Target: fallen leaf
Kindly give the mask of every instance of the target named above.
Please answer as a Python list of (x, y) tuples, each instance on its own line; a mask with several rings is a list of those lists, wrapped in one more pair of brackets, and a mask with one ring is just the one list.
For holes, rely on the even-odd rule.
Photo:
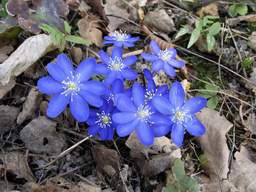
[(17, 38), (19, 34), (22, 30), (18, 25), (17, 20), (11, 17), (10, 17), (0, 20), (0, 37), (1, 43), (7, 40), (8, 41), (12, 40)]
[(215, 16), (219, 16), (218, 10), (218, 6), (216, 2), (212, 3), (211, 3), (201, 8), (197, 11), (197, 15), (202, 18), (203, 17), (208, 15)]
[[(167, 13), (164, 9), (159, 9), (161, 10), (155, 10), (150, 12), (145, 15), (143, 23), (147, 26), (155, 28), (157, 30), (168, 34), (172, 32), (176, 31), (175, 25), (173, 20)], [(159, 19), (160, 18), (162, 19)]]
[(230, 129), (234, 125), (228, 121), (225, 117), (220, 115), (217, 111), (208, 108), (204, 108), (197, 116), (200, 121), (205, 125), (206, 129), (206, 134), (199, 138), (199, 142), (206, 158), (207, 158), (207, 162), (205, 165), (209, 175), (212, 179), (216, 178), (223, 179), (227, 178), (227, 175), (229, 170), (228, 166), (229, 154), (230, 153), (226, 141), (226, 134)]
[(18, 108), (6, 105), (0, 105), (0, 134), (3, 134), (9, 131), (14, 128), (15, 128), (16, 124), (16, 119), (19, 112)]
[(126, 22), (126, 20), (122, 18), (129, 18), (129, 14), (125, 8), (121, 7), (123, 2), (118, 0), (106, 0), (106, 4), (104, 5), (104, 9), (107, 19), (108, 17), (109, 22), (108, 27), (111, 32), (115, 31), (120, 25)]
[(246, 121), (245, 122), (245, 123), (247, 127), (250, 131), (252, 134), (256, 135), (256, 114), (255, 113), (251, 113), (251, 115), (250, 113)]
[(34, 36), (33, 36), (27, 39), (10, 55), (8, 59), (3, 62), (0, 66), (0, 84), (4, 85), (8, 84), (11, 78), (19, 75), (32, 65), (39, 59), (43, 56), (48, 52), (53, 50), (56, 48), (48, 35), (42, 34)]
[(35, 179), (28, 165), (26, 157), (23, 153), (19, 152), (10, 152), (6, 153), (0, 153), (0, 159), (3, 163), (0, 167), (1, 173), (5, 173), (6, 172), (12, 175), (13, 176), (9, 179), (12, 181), (14, 181), (20, 179), (24, 179), (27, 181), (35, 181)]
[(256, 22), (256, 14), (248, 14), (250, 15), (241, 16), (233, 18), (230, 18), (226, 20), (226, 22), (230, 27), (235, 26), (241, 22), (243, 22), (244, 21), (253, 23)]
[(1, 99), (15, 86), (16, 82), (12, 79), (7, 83), (9, 84), (4, 85), (4, 86), (0, 84), (0, 99)]
[(72, 59), (76, 62), (74, 63), (79, 64), (83, 58), (83, 53), (81, 48), (77, 47), (72, 47), (71, 49), (71, 53)]
[(253, 49), (255, 52), (256, 50), (256, 32), (252, 32), (252, 33), (248, 38), (248, 44), (252, 50)]
[(13, 46), (11, 45), (6, 45), (0, 48), (0, 63), (1, 63), (7, 59), (9, 54), (14, 50)]
[(66, 142), (64, 138), (65, 138), (63, 134), (56, 132), (56, 123), (50, 120), (43, 116), (33, 120), (21, 130), (20, 135), (20, 137), (25, 144), (26, 148), (35, 153), (46, 153), (52, 155), (57, 155), (63, 151), (63, 150), (66, 146)]
[(29, 93), (24, 104), (23, 105), (22, 111), (19, 114), (17, 118), (17, 124), (21, 124), (22, 123), (26, 120), (28, 119), (32, 119), (35, 115), (35, 111), (38, 106), (39, 102), (39, 97), (40, 95), (38, 91), (34, 88), (32, 88)]
[(79, 30), (79, 34), (85, 39), (90, 39), (90, 41), (94, 43), (96, 46), (101, 47), (102, 47), (102, 35), (103, 35), (101, 30), (99, 29), (101, 28), (100, 24), (102, 21), (98, 18), (94, 16), (89, 16), (89, 15), (79, 20), (77, 25), (78, 25)]

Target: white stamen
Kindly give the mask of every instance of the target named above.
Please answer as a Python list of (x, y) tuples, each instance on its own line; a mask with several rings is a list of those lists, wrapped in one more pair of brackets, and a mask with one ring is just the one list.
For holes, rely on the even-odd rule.
[(140, 106), (139, 107), (137, 111), (137, 117), (140, 118), (138, 119), (147, 123), (154, 123), (150, 121), (150, 117), (153, 113), (148, 105), (142, 105)]
[(122, 59), (123, 58), (117, 57), (112, 58), (114, 59), (110, 58), (110, 62), (108, 66), (108, 68), (112, 70), (113, 71), (122, 71), (122, 70), (124, 67), (125, 66)]
[(75, 95), (77, 95), (80, 90), (80, 76), (82, 75), (78, 74), (76, 76), (71, 72), (70, 72), (71, 74), (67, 79), (62, 81), (63, 86), (64, 90), (61, 94), (64, 94), (66, 96), (71, 95), (71, 101), (73, 101), (74, 94)]
[(111, 118), (109, 113), (105, 113), (105, 111), (100, 112), (102, 113), (97, 113), (98, 119), (95, 121), (96, 125), (97, 123), (99, 127), (104, 128), (110, 127), (112, 123)]
[(162, 60), (167, 61), (172, 57), (172, 52), (171, 52), (167, 49), (163, 50), (161, 50), (158, 54), (158, 55)]
[(110, 36), (114, 37), (116, 40), (122, 42), (126, 41), (129, 37), (127, 33), (120, 31), (115, 31), (111, 33)]

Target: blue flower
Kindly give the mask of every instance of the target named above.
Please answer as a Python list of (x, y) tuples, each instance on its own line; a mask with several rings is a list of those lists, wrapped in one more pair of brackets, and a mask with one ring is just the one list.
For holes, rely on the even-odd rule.
[(152, 40), (150, 43), (150, 46), (152, 50), (152, 54), (144, 53), (142, 53), (142, 56), (145, 60), (153, 62), (152, 63), (152, 68), (153, 70), (158, 72), (158, 71), (162, 70), (168, 75), (172, 77), (174, 77), (176, 74), (174, 67), (178, 68), (182, 68), (185, 64), (184, 61), (176, 59), (177, 55), (176, 49), (174, 48), (169, 48), (165, 50), (161, 50), (155, 41)]
[(117, 109), (121, 112), (117, 113), (114, 113), (112, 117), (114, 122), (118, 124), (116, 128), (117, 133), (120, 137), (124, 137), (131, 134), (134, 130), (139, 140), (146, 146), (153, 144), (154, 140), (154, 136), (160, 136), (164, 135), (169, 132), (169, 120), (162, 115), (151, 110), (150, 106), (145, 103), (145, 91), (141, 85), (137, 83), (135, 83), (132, 88), (132, 97), (130, 97), (125, 94), (119, 96), (117, 100)]
[(204, 97), (196, 97), (192, 98), (185, 102), (185, 94), (184, 90), (182, 86), (179, 82), (174, 82), (169, 93), (169, 100), (164, 97), (155, 97), (152, 102), (156, 109), (161, 113), (169, 117), (170, 122), (171, 126), (171, 136), (172, 140), (177, 146), (181, 146), (183, 142), (185, 128), (192, 136), (202, 136), (205, 132), (205, 128), (201, 122), (195, 117), (195, 113), (199, 112), (203, 108), (207, 105), (207, 101)]
[(137, 78), (137, 73), (130, 68), (130, 65), (134, 64), (137, 60), (137, 56), (131, 56), (124, 58), (122, 58), (122, 54), (123, 52), (122, 48), (116, 47), (114, 49), (113, 47), (111, 58), (106, 52), (102, 51), (99, 51), (99, 55), (101, 59), (102, 63), (103, 64), (100, 64), (96, 65), (95, 72), (98, 74), (102, 74), (106, 76), (104, 82), (108, 85), (112, 84), (113, 81), (117, 79), (124, 80), (133, 80)]
[(117, 47), (134, 47), (135, 41), (136, 43), (139, 39), (139, 37), (133, 37), (129, 34), (124, 33), (120, 31), (121, 32), (116, 31), (111, 33), (110, 34), (109, 36), (105, 36), (104, 39), (105, 41), (102, 43), (107, 44), (112, 44)]
[(116, 125), (112, 120), (112, 114), (115, 110), (115, 109), (112, 102), (108, 102), (105, 100), (103, 105), (99, 109), (93, 110), (90, 111), (90, 115), (87, 121), (88, 125), (89, 125), (88, 130), (88, 134), (93, 136), (98, 135), (99, 135), (100, 139), (103, 140), (113, 140), (114, 130), (116, 126)]
[(96, 81), (90, 79), (94, 72), (96, 61), (94, 58), (89, 58), (81, 62), (77, 69), (74, 69), (70, 60), (65, 54), (61, 54), (57, 56), (55, 63), (49, 63), (47, 66), (47, 70), (50, 75), (39, 79), (37, 85), (40, 92), (47, 94), (52, 96), (52, 97), (48, 105), (47, 116), (54, 118), (64, 111), (67, 105), (69, 104), (71, 113), (78, 122), (82, 122), (86, 121), (89, 115), (89, 108), (88, 103), (93, 106), (99, 107), (104, 103), (100, 97), (100, 96), (105, 93), (105, 87), (103, 83)]
[(146, 80), (146, 84), (147, 86), (145, 95), (146, 99), (146, 102), (151, 106), (152, 110), (155, 110), (154, 106), (150, 103), (152, 103), (152, 99), (156, 96), (166, 96), (168, 93), (168, 86), (166, 85), (164, 85), (157, 87), (155, 83), (152, 75), (148, 69), (144, 69), (143, 73)]

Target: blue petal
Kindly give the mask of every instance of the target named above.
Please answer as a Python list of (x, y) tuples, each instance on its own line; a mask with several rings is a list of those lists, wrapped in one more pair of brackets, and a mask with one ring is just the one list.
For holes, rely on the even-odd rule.
[(169, 93), (169, 100), (174, 107), (177, 108), (181, 107), (184, 103), (185, 97), (185, 93), (183, 88), (181, 84), (177, 81), (173, 83)]
[(91, 81), (88, 81), (84, 83), (80, 84), (80, 89), (86, 91), (88, 91), (95, 94), (96, 95), (102, 95), (106, 93), (106, 87), (102, 82), (94, 80), (89, 80)]
[(94, 58), (89, 58), (83, 61), (79, 64), (77, 69), (76, 72), (78, 74), (80, 74), (80, 80), (81, 82), (85, 82), (89, 80), (92, 75), (93, 74), (96, 63), (96, 59)]
[(111, 36), (104, 36), (104, 40), (113, 40), (113, 37)]
[(160, 52), (160, 49), (157, 43), (155, 43), (157, 42), (153, 40), (150, 42), (150, 46), (153, 52), (157, 54)]
[(169, 53), (171, 54), (171, 58), (175, 59), (177, 55), (177, 50), (174, 48), (168, 48)]
[(171, 77), (175, 77), (176, 73), (173, 67), (167, 63), (165, 63), (164, 66), (164, 70), (168, 76), (169, 75)]
[(56, 81), (52, 78), (49, 76), (45, 76), (47, 77), (43, 77), (38, 80), (37, 85), (38, 90), (43, 93), (51, 95), (62, 92), (63, 90), (64, 92), (63, 86), (62, 84)]
[(120, 111), (131, 112), (135, 112), (137, 109), (136, 108), (129, 97), (127, 95), (121, 94), (120, 94), (117, 99), (117, 107)]
[(102, 50), (101, 49), (98, 53), (98, 54), (100, 57), (102, 62), (106, 64), (108, 64), (110, 62), (110, 58), (107, 53)]
[(145, 91), (139, 83), (135, 83), (133, 86), (132, 91), (132, 93), (134, 104), (138, 107), (142, 105), (144, 105), (145, 93)]
[(119, 47), (121, 47), (122, 46), (118, 47), (114, 47), (112, 51), (112, 58), (117, 57), (123, 58), (122, 57), (123, 49)]
[(160, 96), (156, 96), (152, 99), (152, 103), (155, 108), (161, 113), (165, 115), (167, 115), (171, 114), (172, 108), (172, 107), (170, 103), (167, 98)]
[(129, 42), (133, 42), (133, 43), (139, 40), (141, 38), (137, 37), (132, 37), (128, 39)]
[(161, 87), (160, 85), (157, 89), (156, 94), (157, 95), (165, 96), (168, 92), (168, 86), (167, 85), (163, 85)]
[(171, 59), (167, 62), (172, 66), (177, 68), (181, 68), (184, 67), (185, 63), (184, 61), (175, 59)]
[(122, 48), (123, 46), (123, 42), (115, 40), (114, 45), (114, 46), (118, 48)]
[(96, 126), (90, 126), (88, 129), (88, 135), (90, 135), (95, 136), (98, 132), (100, 129), (100, 127), (99, 127), (95, 125)]
[(110, 72), (104, 81), (106, 84), (107, 85), (111, 85), (116, 78), (117, 80), (117, 73), (115, 72)]
[(137, 78), (137, 73), (131, 69), (129, 68), (124, 69), (122, 71), (122, 75), (125, 79), (129, 80), (133, 80)]
[(164, 65), (164, 62), (162, 60), (158, 59), (158, 60), (153, 61), (152, 68), (153, 70), (158, 72), (159, 70), (163, 69)]
[(153, 132), (155, 137), (159, 137), (164, 136), (168, 133), (169, 133), (171, 129), (171, 125), (167, 126), (169, 125), (153, 125), (152, 128)]
[(191, 135), (196, 136), (202, 136), (205, 132), (205, 128), (204, 126), (197, 118), (193, 117), (191, 118), (190, 118), (186, 121), (184, 126), (185, 126), (186, 129)]
[(174, 124), (172, 127), (171, 138), (173, 143), (177, 145), (179, 147), (183, 144), (184, 136), (184, 129), (182, 125), (180, 124)]
[(95, 66), (95, 70), (94, 70), (96, 74), (103, 75), (104, 75), (108, 74), (110, 70), (108, 69), (106, 64), (100, 63), (102, 64), (96, 64)]
[(153, 113), (155, 114), (151, 115), (151, 121), (155, 124), (160, 124), (169, 125), (169, 127), (172, 123), (169, 118), (158, 113)]
[(114, 135), (114, 129), (112, 127), (108, 127), (107, 129), (106, 127), (107, 135), (106, 140), (112, 140)]
[(59, 54), (56, 59), (56, 64), (63, 70), (65, 74), (69, 76), (74, 73), (74, 71), (73, 67), (72, 62), (68, 57), (67, 55), (62, 53), (63, 54)]
[(147, 61), (154, 61), (159, 59), (159, 57), (155, 55), (146, 53), (142, 53), (141, 56)]
[(108, 133), (107, 129), (100, 129), (99, 132), (99, 136), (101, 140), (107, 140), (108, 134)]
[(103, 104), (103, 100), (98, 96), (88, 91), (80, 90), (79, 94), (91, 105), (97, 107), (101, 107)]
[(155, 91), (156, 87), (156, 86), (154, 82), (153, 77), (149, 70), (148, 69), (144, 69), (144, 71), (143, 72), (145, 77), (147, 81), (147, 91)]
[(135, 46), (134, 43), (130, 42), (123, 42), (123, 46), (126, 47), (134, 47)]
[(89, 108), (87, 102), (79, 95), (74, 95), (72, 101), (70, 103), (70, 109), (71, 113), (75, 119), (79, 122), (84, 122), (88, 119), (89, 113)]
[(63, 71), (57, 64), (49, 63), (46, 68), (47, 68), (48, 73), (57, 81), (61, 82), (67, 78), (67, 76)]
[(123, 59), (123, 63), (127, 66), (131, 65), (135, 63), (136, 63), (137, 59), (137, 57), (135, 56), (130, 56), (128, 57), (127, 57)]
[(202, 97), (195, 97), (193, 98), (192, 98), (185, 102), (184, 106), (182, 107), (182, 111), (190, 113), (193, 113), (191, 114), (199, 112), (201, 109), (205, 107), (207, 103), (207, 99), (206, 99)]
[(136, 118), (136, 114), (133, 112), (122, 112), (118, 113), (113, 114), (113, 116), (112, 117), (114, 122), (118, 124), (124, 124), (132, 121)]
[(127, 136), (128, 135), (134, 131), (137, 126), (139, 122), (138, 120), (135, 120), (131, 122), (130, 123), (118, 125), (116, 129), (118, 136), (123, 137)]
[(64, 111), (70, 100), (70, 97), (68, 96), (63, 95), (65, 94), (56, 94), (58, 95), (54, 95), (51, 99), (48, 105), (47, 112), (47, 116), (53, 118), (57, 117), (58, 115)]
[(136, 129), (136, 134), (138, 138), (141, 142), (143, 144), (146, 146), (152, 145), (154, 142), (154, 134), (152, 129), (144, 122), (140, 122)]
[(121, 93), (125, 90), (124, 89), (123, 81), (118, 79), (114, 81), (112, 85), (112, 91), (114, 94)]

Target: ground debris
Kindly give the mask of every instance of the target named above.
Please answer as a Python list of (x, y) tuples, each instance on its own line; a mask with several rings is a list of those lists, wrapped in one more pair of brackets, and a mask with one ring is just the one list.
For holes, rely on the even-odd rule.
[(14, 128), (15, 128), (16, 124), (16, 119), (19, 111), (18, 108), (6, 105), (0, 105), (0, 134), (3, 134), (9, 131)]

